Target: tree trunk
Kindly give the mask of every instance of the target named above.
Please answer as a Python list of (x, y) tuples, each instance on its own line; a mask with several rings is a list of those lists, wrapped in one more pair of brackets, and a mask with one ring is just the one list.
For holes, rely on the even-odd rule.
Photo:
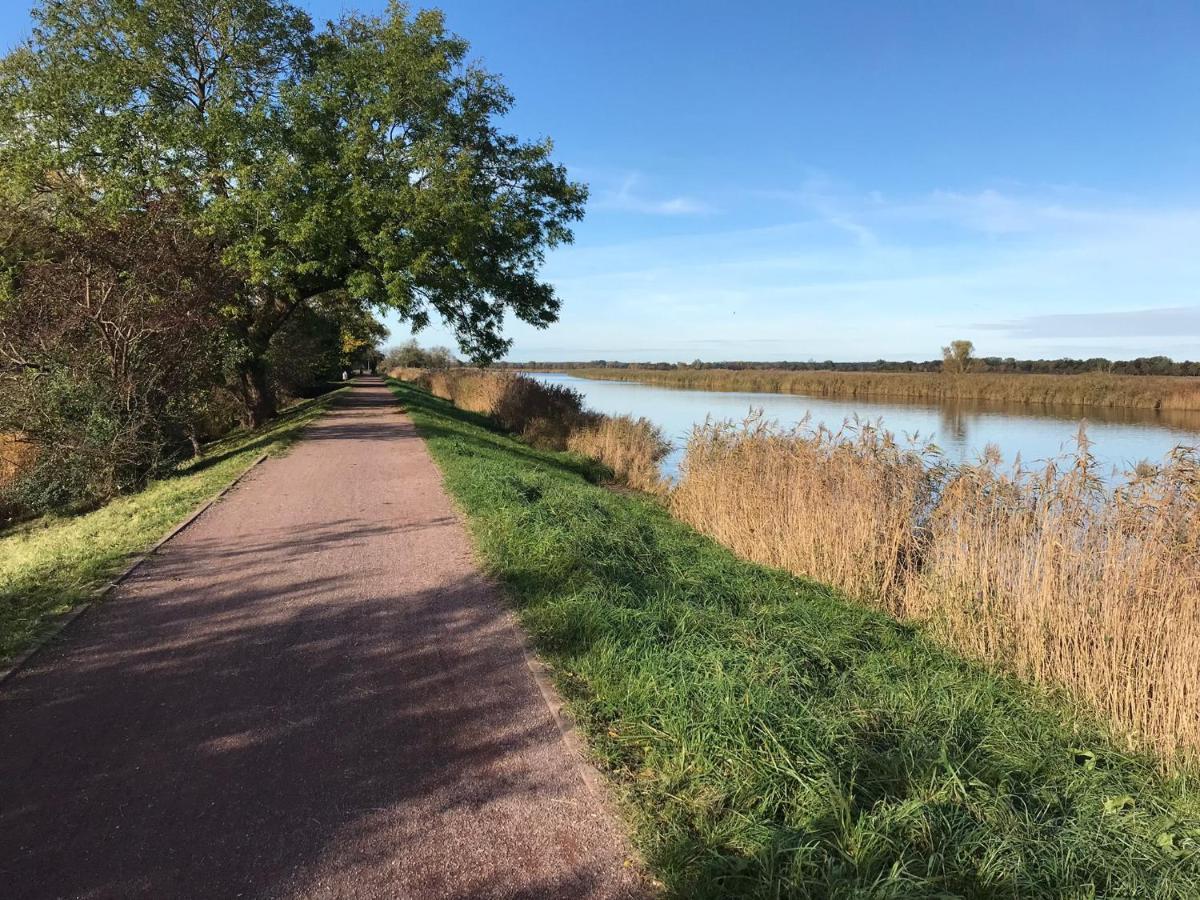
[(242, 420), (244, 425), (251, 427), (260, 426), (277, 414), (276, 399), (270, 387), (265, 360), (260, 357), (255, 357), (246, 363), (239, 374), (239, 385), (243, 408)]

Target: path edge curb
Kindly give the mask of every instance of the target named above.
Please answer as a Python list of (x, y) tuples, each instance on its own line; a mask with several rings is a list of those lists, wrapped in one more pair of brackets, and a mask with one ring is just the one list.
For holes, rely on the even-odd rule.
[(513, 611), (514, 606), (502, 587), (490, 579), (505, 599), (511, 625), (515, 628), (521, 647), (525, 663), (560, 733), (562, 741), (576, 760), (576, 768), (589, 791), (597, 797), (611, 802), (610, 789), (603, 774), (591, 761), (586, 744), (579, 733), (577, 725), (555, 683), (551, 667), (540, 658), (527, 633)]
[(260, 455), (219, 491), (196, 507), (149, 548), (133, 557), (123, 569), (90, 597), (52, 620), (46, 632), (31, 645), (0, 670), (0, 685), (4, 684), (21, 670), (40, 652), (63, 633), (72, 623), (94, 606), (103, 600), (125, 581), (145, 562), (165, 545), (177, 536), (232, 490), (247, 476), (271, 456), (268, 451)]

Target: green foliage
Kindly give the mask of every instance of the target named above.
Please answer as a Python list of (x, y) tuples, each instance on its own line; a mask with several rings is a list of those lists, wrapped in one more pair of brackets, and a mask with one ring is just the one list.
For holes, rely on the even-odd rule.
[(56, 509), (76, 509), (94, 504), (137, 482), (146, 472), (154, 470), (157, 461), (148, 457), (157, 448), (155, 444), (143, 445), (144, 435), (127, 425), (108, 387), (100, 382), (75, 380), (69, 372), (59, 369), (39, 378), (23, 377), (18, 388), (10, 384), (5, 392), (9, 411), (20, 408), (17, 394), (36, 394), (39, 418), (34, 430), (41, 449), (28, 469), (0, 492), (5, 506), (39, 515)]
[(479, 359), (493, 359), (509, 346), (499, 333), (505, 311), (540, 327), (556, 319), (558, 299), (537, 274), (545, 248), (570, 239), (569, 223), (581, 216), (586, 191), (550, 160), (550, 142), (523, 142), (496, 127), (513, 100), (497, 78), (467, 61), (467, 42), (447, 33), (440, 12), (416, 14), (393, 1), (383, 17), (349, 15), (317, 33), (305, 13), (281, 0), (57, 0), (36, 5), (32, 39), (0, 62), (0, 189), (16, 205), (37, 202), (43, 214), (73, 220), (83, 213), (121, 214), (169, 196), (200, 231), (211, 236), (242, 283), (222, 298), (226, 314), (253, 356), (260, 357), (299, 305), (339, 302), (353, 307), (388, 306), (419, 329), (436, 313), (454, 329), (465, 352)]
[(203, 455), (180, 465), (139, 492), (119, 498), (97, 510), (77, 516), (47, 516), (0, 532), (0, 662), (17, 654), (37, 638), (51, 618), (88, 599), (138, 553), (144, 551), (201, 502), (225, 486), (262, 452), (280, 452), (296, 439), (305, 425), (327, 408), (328, 397), (292, 406), (266, 428), (234, 432), (206, 449)]
[(431, 369), (446, 369), (460, 364), (449, 348), (444, 347), (422, 348), (414, 337), (400, 346), (388, 348), (380, 365), (383, 372), (387, 372), (400, 368)]
[(18, 434), (37, 447), (32, 466), (5, 492), (18, 508), (34, 512), (91, 505), (141, 482), (199, 444), (228, 426), (215, 421), (211, 402), (225, 375), (229, 349), (209, 297), (223, 285), (223, 276), (204, 243), (175, 228), (170, 214), (157, 209), (71, 232), (42, 223), (36, 216), (9, 215), (12, 231), (0, 237), (0, 254), (22, 260), (17, 274), (0, 296), (0, 434)]
[(338, 380), (345, 369), (369, 369), (379, 356), (377, 345), (386, 335), (386, 329), (370, 312), (337, 304), (316, 304), (313, 308), (303, 307), (298, 309), (273, 337), (267, 357), (272, 385), (276, 392), (286, 397), (309, 397), (320, 391), (325, 383)]
[(650, 866), (676, 897), (1185, 897), (1200, 894), (1200, 813), (1191, 776), (1161, 777), (1155, 760), (1122, 751), (1099, 727), (1050, 697), (962, 661), (903, 625), (847, 602), (827, 588), (744, 562), (675, 520), (653, 501), (588, 484), (588, 465), (572, 455), (542, 452), (481, 427), (477, 420), (407, 384), (393, 387), (416, 422), (469, 521), (483, 559), (502, 578), (539, 650), (551, 665), (596, 758), (617, 785)]
[[(581, 216), (586, 191), (552, 161), (550, 141), (525, 142), (499, 129), (513, 99), (495, 76), (468, 62), (468, 43), (446, 32), (441, 15), (390, 3), (382, 16), (348, 15), (318, 31), (303, 10), (283, 0), (41, 0), (32, 11), (32, 36), (0, 61), (0, 400), (0, 438), (36, 443), (38, 471), (25, 478), (22, 504), (32, 509), (97, 502), (170, 464), (224, 417), (231, 394), (240, 398), (244, 424), (261, 424), (276, 412), (279, 395), (306, 395), (341, 369), (374, 367), (385, 331), (376, 315), (386, 308), (419, 330), (436, 315), (452, 327), (466, 353), (486, 361), (508, 349), (501, 330), (506, 313), (541, 327), (556, 319), (559, 300), (538, 274), (545, 249), (571, 239), (570, 224)], [(94, 269), (125, 300), (119, 335), (108, 333), (93, 293), (76, 296)], [(78, 337), (64, 355), (51, 339), (59, 331)], [(43, 388), (71, 384), (77, 398)], [(125, 352), (136, 352), (138, 365), (126, 372)]]
[(358, 370), (372, 370), (384, 355), (377, 348), (388, 335), (388, 329), (367, 311), (363, 310), (351, 315), (342, 315), (338, 323), (340, 359), (343, 368)]

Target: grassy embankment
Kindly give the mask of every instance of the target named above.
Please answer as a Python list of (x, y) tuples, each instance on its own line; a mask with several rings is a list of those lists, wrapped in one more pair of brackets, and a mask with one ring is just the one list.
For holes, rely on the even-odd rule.
[(1084, 406), (1176, 410), (1200, 410), (1200, 377), (1120, 376), (1100, 373), (1080, 375), (1004, 374), (975, 373), (952, 376), (922, 373), (794, 372), (779, 370), (668, 370), (588, 368), (570, 370), (571, 375), (602, 380), (633, 381), (687, 389), (795, 394), (825, 397), (919, 401), (969, 400), (1059, 406)]
[(644, 418), (600, 415), (585, 408), (580, 394), (568, 388), (544, 385), (512, 373), (489, 370), (453, 369), (426, 373), (413, 370), (397, 370), (392, 376), (416, 381), (438, 397), (449, 400), (461, 409), (490, 416), (504, 429), (543, 449), (568, 450), (599, 461), (607, 468), (614, 479), (630, 487), (652, 493), (661, 493), (666, 487), (658, 467), (671, 447), (658, 428)]
[(1040, 692), (955, 657), (911, 628), (845, 600), (832, 589), (745, 561), (671, 517), (660, 500), (594, 485), (595, 464), (575, 454), (540, 451), (486, 427), (487, 421), (410, 385), (394, 384), (468, 518), (483, 560), (504, 581), (540, 653), (550, 663), (600, 765), (612, 776), (651, 868), (678, 896), (797, 896), (1180, 897), (1200, 894), (1200, 812), (1194, 783), (1187, 776), (1162, 777), (1155, 759), (1123, 750), (1102, 729)]
[(117, 499), (90, 513), (67, 517), (46, 517), (0, 532), (0, 662), (18, 654), (37, 638), (53, 617), (90, 598), (134, 556), (149, 547), (195, 507), (227, 485), (261, 453), (281, 451), (295, 440), (302, 428), (325, 409), (332, 394), (299, 403), (259, 430), (237, 431), (206, 448), (202, 456), (181, 465), (173, 475), (155, 481), (140, 492)]
[(1084, 440), (1077, 455), (1034, 470), (1009, 469), (992, 456), (975, 465), (951, 465), (935, 452), (899, 444), (888, 434), (866, 427), (837, 434), (824, 430), (785, 430), (753, 420), (748, 426), (710, 423), (696, 429), (687, 445), (682, 478), (670, 495), (670, 508), (677, 516), (746, 558), (828, 583), (901, 619), (919, 622), (950, 647), (1027, 679), (1059, 686), (1117, 726), (1132, 746), (1151, 746), (1168, 762), (1200, 757), (1200, 454), (1182, 448), (1160, 466), (1142, 465), (1110, 492), (1100, 480)]
[[(599, 416), (584, 409), (580, 394), (503, 372), (455, 369), (407, 376), (461, 407), (491, 415), (503, 428), (551, 449), (571, 449), (611, 465), (620, 481), (664, 495), (673, 514), (746, 558), (820, 581), (902, 620), (920, 623), (949, 647), (1024, 678), (1062, 688), (1119, 729), (1131, 747), (1153, 748), (1168, 766), (1200, 755), (1200, 713), (1195, 686), (1200, 682), (1200, 553), (1200, 455), (1181, 449), (1161, 466), (1141, 465), (1112, 491), (1105, 490), (1084, 442), (1080, 454), (1033, 470), (1004, 468), (995, 457), (970, 465), (953, 465), (934, 449), (901, 445), (885, 432), (862, 424), (837, 433), (804, 427), (787, 430), (753, 419), (744, 425), (707, 423), (688, 442), (678, 483), (668, 486), (657, 479), (656, 462), (665, 443), (650, 423)], [(604, 443), (580, 438), (607, 433)]]

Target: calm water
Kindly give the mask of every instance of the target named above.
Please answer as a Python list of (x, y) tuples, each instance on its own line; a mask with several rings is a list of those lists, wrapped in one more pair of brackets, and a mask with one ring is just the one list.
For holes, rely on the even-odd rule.
[(1009, 462), (1019, 454), (1026, 466), (1073, 450), (1080, 422), (1086, 421), (1093, 452), (1106, 473), (1125, 469), (1142, 460), (1162, 461), (1174, 446), (1200, 446), (1200, 413), (1075, 407), (1059, 408), (957, 400), (943, 405), (832, 399), (785, 394), (685, 390), (645, 384), (585, 379), (561, 373), (530, 373), (541, 382), (566, 385), (583, 394), (589, 407), (604, 413), (644, 416), (660, 426), (676, 446), (664, 464), (667, 474), (675, 475), (683, 453), (683, 444), (692, 427), (708, 418), (741, 421), (752, 408), (762, 408), (767, 418), (789, 427), (811, 413), (812, 424), (822, 423), (834, 429), (853, 416), (873, 422), (881, 420), (884, 427), (898, 435), (916, 435), (934, 442), (954, 461), (974, 460), (987, 445), (996, 444)]

